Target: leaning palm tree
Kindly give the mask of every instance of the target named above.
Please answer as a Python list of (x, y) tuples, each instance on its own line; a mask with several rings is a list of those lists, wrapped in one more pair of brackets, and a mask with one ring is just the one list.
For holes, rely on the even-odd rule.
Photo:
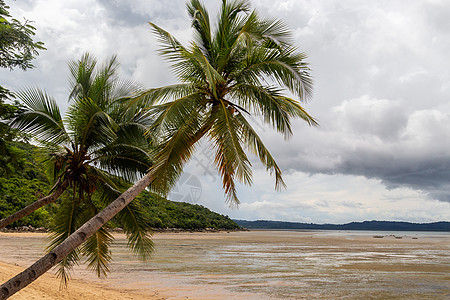
[[(146, 172), (152, 163), (150, 158), (151, 140), (144, 135), (150, 123), (148, 113), (137, 106), (124, 105), (125, 101), (139, 88), (133, 82), (121, 81), (117, 76), (118, 61), (114, 56), (101, 67), (90, 54), (84, 54), (82, 58), (69, 64), (72, 78), (70, 100), (71, 104), (63, 120), (55, 101), (44, 92), (34, 88), (19, 92), (18, 97), (24, 105), (23, 112), (11, 123), (14, 127), (32, 133), (46, 153), (49, 174), (55, 181), (52, 195), (42, 198), (55, 200), (67, 189), (68, 196), (58, 204), (59, 209), (52, 228), (52, 238), (49, 248), (49, 252), (100, 210), (121, 194), (120, 189)], [(59, 263), (58, 275), (62, 277), (62, 283), (67, 283), (69, 271), (73, 264), (85, 256), (89, 262), (89, 267), (95, 270), (99, 276), (106, 275), (110, 258), (109, 247), (113, 239), (106, 224), (82, 246), (73, 251)], [(143, 216), (135, 202), (123, 210), (118, 217), (130, 239), (130, 245), (145, 258), (151, 253), (151, 243), (146, 222), (139, 222)], [(42, 204), (43, 200), (35, 201)]]
[[(210, 142), (215, 152), (215, 163), (221, 176), (227, 200), (232, 204), (239, 204), (235, 184), (236, 179), (248, 184), (252, 182), (251, 164), (246, 151), (255, 154), (275, 176), (277, 188), (284, 186), (280, 169), (247, 118), (253, 114), (259, 116), (287, 138), (292, 134), (291, 119), (300, 117), (310, 125), (318, 124), (294, 98), (303, 101), (311, 97), (312, 83), (308, 67), (304, 60), (306, 55), (298, 52), (292, 44), (290, 32), (281, 21), (261, 18), (256, 11), (251, 11), (249, 1), (243, 0), (228, 2), (223, 0), (215, 28), (210, 22), (208, 12), (198, 0), (191, 0), (187, 5), (196, 39), (186, 48), (170, 34), (154, 24), (150, 23), (161, 44), (160, 54), (170, 61), (181, 83), (150, 90), (133, 100), (128, 105), (149, 106), (149, 113), (155, 118), (147, 133), (157, 140), (154, 163), (145, 176), (47, 255), (9, 281), (2, 285), (2, 290), (6, 298), (27, 285), (45, 272), (93, 234), (119, 212), (150, 184), (152, 188), (167, 192), (178, 178), (200, 139), (205, 138)], [(286, 96), (285, 91), (291, 92), (295, 98)]]

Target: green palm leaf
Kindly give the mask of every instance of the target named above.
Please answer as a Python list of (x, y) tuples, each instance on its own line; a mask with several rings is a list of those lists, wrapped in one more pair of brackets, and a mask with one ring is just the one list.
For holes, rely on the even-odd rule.
[(110, 247), (114, 239), (112, 235), (105, 226), (103, 226), (81, 246), (80, 252), (85, 256), (88, 263), (88, 268), (96, 273), (98, 277), (106, 277), (108, 272), (110, 271), (109, 266), (110, 262), (112, 258), (110, 250)]
[(221, 102), (221, 106), (214, 115), (215, 121), (213, 126), (209, 135), (216, 150), (215, 161), (222, 176), (223, 180), (223, 186), (227, 195), (227, 200), (234, 204), (239, 204), (235, 188), (234, 180), (235, 176), (239, 180), (250, 185), (252, 182), (252, 178), (251, 165), (242, 147), (241, 130), (241, 124), (239, 124), (239, 120), (234, 116), (226, 106), (224, 102)]
[[(154, 24), (150, 23), (161, 45), (160, 54), (170, 62), (174, 71), (186, 89), (182, 94), (175, 88), (170, 87), (149, 90), (147, 95), (152, 99), (149, 103), (158, 104), (149, 107), (150, 115), (154, 117), (154, 121), (148, 133), (160, 144), (155, 151), (155, 162), (150, 171), (157, 178), (151, 183), (155, 190), (164, 191), (176, 181), (184, 165), (191, 156), (199, 139), (207, 134), (215, 153), (215, 162), (219, 171), (228, 201), (232, 204), (239, 204), (236, 192), (235, 179), (250, 185), (252, 181), (251, 165), (244, 148), (257, 155), (267, 169), (275, 175), (277, 189), (284, 186), (280, 169), (262, 141), (246, 119), (248, 113), (258, 115), (286, 138), (292, 135), (292, 119), (299, 118), (316, 127), (317, 121), (298, 103), (308, 100), (312, 93), (312, 82), (305, 54), (300, 52), (291, 43), (291, 33), (283, 22), (275, 19), (262, 19), (256, 11), (251, 11), (249, 0), (222, 1), (216, 26), (213, 30), (206, 8), (197, 0), (190, 0), (187, 5), (188, 14), (191, 18), (195, 39), (187, 48), (168, 32)], [(285, 90), (292, 93), (299, 99), (294, 99), (284, 95)]]
[(58, 107), (55, 100), (42, 91), (36, 88), (29, 88), (16, 93), (17, 97), (24, 105), (24, 110), (12, 121), (11, 126), (27, 132), (31, 134), (40, 141), (48, 143), (61, 143), (67, 141), (68, 137), (64, 127), (63, 121)]
[(127, 236), (128, 242), (127, 244), (134, 254), (136, 254), (139, 259), (145, 262), (149, 261), (150, 257), (154, 250), (154, 245), (151, 239), (152, 234), (151, 229), (146, 221), (145, 221), (143, 212), (138, 201), (135, 201), (126, 206), (117, 216), (118, 220), (120, 221), (123, 226), (124, 231)]
[(94, 148), (98, 143), (107, 144), (113, 141), (116, 137), (115, 130), (117, 130), (117, 124), (111, 117), (111, 116), (104, 111), (90, 98), (84, 98), (75, 102), (69, 109), (67, 115), (67, 120), (69, 127), (72, 132), (74, 142), (78, 145), (85, 148), (93, 146)]
[(281, 170), (272, 156), (256, 132), (244, 117), (240, 114), (236, 115), (236, 117), (239, 121), (242, 126), (242, 135), (243, 143), (246, 144), (250, 151), (254, 154), (258, 156), (260, 160), (266, 167), (271, 173), (274, 173), (276, 181), (275, 185), (276, 189), (286, 188), (286, 185), (282, 178), (282, 174)]
[[(67, 201), (62, 202), (54, 220), (54, 224), (52, 230), (52, 232), (49, 237), (50, 243), (46, 250), (50, 252), (61, 243), (81, 225), (79, 223), (80, 219), (76, 217), (82, 215), (82, 209), (73, 201)], [(80, 259), (80, 253), (79, 249), (75, 249), (66, 256), (56, 267), (56, 274), (58, 278), (61, 278), (61, 287), (66, 286), (71, 276), (70, 271), (78, 262)], [(76, 189), (74, 189), (72, 193), (76, 193)]]

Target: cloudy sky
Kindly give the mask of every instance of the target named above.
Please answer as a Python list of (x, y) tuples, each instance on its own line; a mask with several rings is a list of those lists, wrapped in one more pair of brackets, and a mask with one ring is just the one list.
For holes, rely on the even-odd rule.
[[(253, 122), (284, 172), (287, 189), (280, 192), (274, 191), (274, 181), (255, 160), (253, 187), (239, 186), (240, 208), (230, 208), (225, 203), (219, 177), (211, 163), (210, 151), (201, 144), (198, 153), (186, 168), (186, 174), (171, 195), (173, 199), (194, 202), (234, 218), (254, 220), (261, 219), (325, 223), (338, 223), (368, 220), (389, 220), (423, 222), (450, 220), (450, 22), (450, 2), (445, 0), (412, 1), (390, 0), (361, 1), (357, 0), (314, 1), (292, 0), (254, 0), (252, 5), (263, 15), (282, 19), (290, 26), (299, 49), (307, 53), (315, 83), (314, 99), (303, 106), (320, 121), (320, 128), (311, 128), (299, 120), (294, 126), (294, 137), (287, 141), (255, 118)], [(36, 68), (25, 72), (0, 70), (0, 83), (13, 90), (29, 86), (39, 86), (55, 97), (63, 109), (67, 108), (68, 85), (67, 62), (80, 57), (87, 50), (101, 60), (117, 53), (122, 66), (122, 74), (151, 88), (176, 82), (165, 62), (155, 53), (158, 46), (147, 22), (151, 21), (166, 29), (183, 42), (189, 42), (191, 35), (184, 0), (135, 0), (131, 1), (109, 0), (8, 0), (13, 17), (33, 20), (37, 29), (37, 40), (42, 40), (47, 48), (34, 62)], [(220, 0), (204, 0), (210, 11), (217, 11)]]

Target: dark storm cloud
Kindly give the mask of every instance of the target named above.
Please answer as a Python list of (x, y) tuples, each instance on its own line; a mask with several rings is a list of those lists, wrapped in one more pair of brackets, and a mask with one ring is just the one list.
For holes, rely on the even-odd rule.
[(407, 101), (394, 101), (375, 99), (364, 96), (347, 101), (334, 109), (324, 127), (316, 130), (305, 129), (300, 132), (301, 138), (294, 138), (294, 143), (299, 147), (281, 150), (277, 149), (278, 157), (289, 157), (289, 160), (281, 160), (283, 166), (289, 169), (311, 173), (357, 175), (379, 179), (389, 188), (407, 187), (424, 192), (433, 198), (443, 201), (450, 201), (450, 114), (434, 109), (407, 112)]

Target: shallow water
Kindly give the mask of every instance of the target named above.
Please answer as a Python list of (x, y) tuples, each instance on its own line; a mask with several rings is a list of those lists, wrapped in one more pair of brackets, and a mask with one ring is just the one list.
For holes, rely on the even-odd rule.
[[(175, 297), (230, 299), (374, 299), (450, 299), (450, 233), (325, 231), (315, 232), (269, 231), (198, 234), (155, 234), (156, 251), (150, 263), (142, 263), (129, 253), (124, 236), (119, 236), (112, 250), (114, 261), (106, 284), (119, 288), (126, 288), (150, 293), (164, 286), (167, 295)], [(1, 260), (7, 262), (17, 261), (25, 257), (31, 261), (39, 256), (43, 238), (6, 238), (0, 235)], [(75, 277), (79, 276), (95, 280), (92, 275), (77, 269)], [(15, 250), (6, 255), (8, 247)]]

